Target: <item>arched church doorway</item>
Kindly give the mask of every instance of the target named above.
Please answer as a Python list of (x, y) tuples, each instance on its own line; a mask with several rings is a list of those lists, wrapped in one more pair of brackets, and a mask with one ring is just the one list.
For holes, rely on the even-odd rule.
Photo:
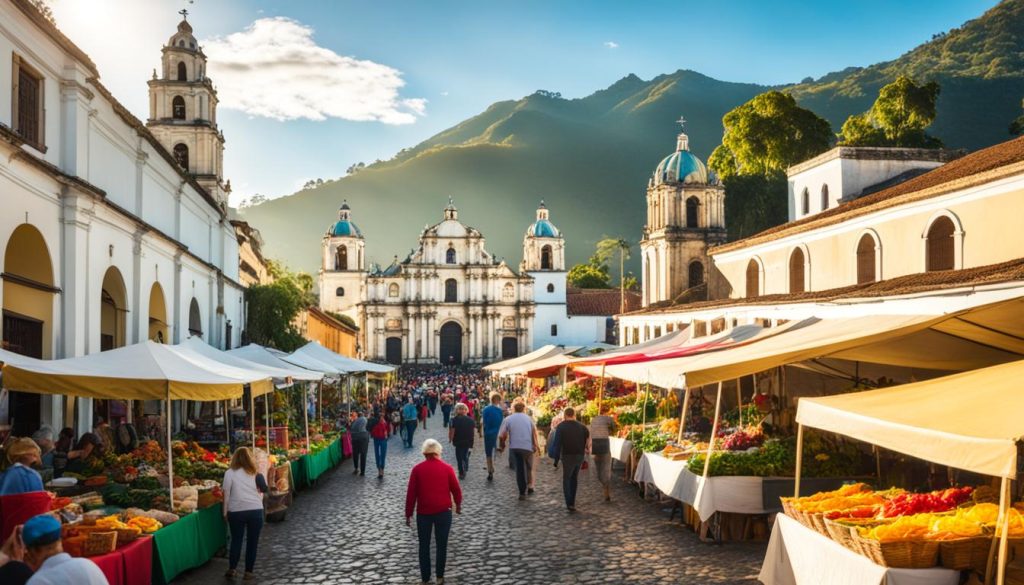
[(503, 337), (501, 345), (501, 355), (502, 359), (509, 359), (518, 357), (518, 340), (514, 337)]
[(398, 337), (388, 337), (385, 343), (386, 361), (391, 364), (397, 365), (401, 365), (402, 361), (402, 340)]
[(458, 365), (462, 363), (462, 346), (463, 328), (456, 322), (448, 322), (440, 327), (440, 352), (439, 357), (442, 364), (449, 365)]

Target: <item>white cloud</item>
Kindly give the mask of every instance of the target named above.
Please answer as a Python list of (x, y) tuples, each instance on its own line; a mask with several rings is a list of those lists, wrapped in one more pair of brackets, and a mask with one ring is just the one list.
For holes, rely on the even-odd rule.
[(609, 49), (615, 49), (619, 48), (619, 44), (617, 42), (611, 41), (607, 41), (603, 43), (604, 47), (605, 47)]
[(337, 118), (356, 121), (377, 121), (389, 124), (410, 124), (425, 113), (427, 100), (420, 98), (402, 98), (399, 91), (405, 84), (400, 71), (382, 64), (340, 55), (315, 43), (312, 28), (287, 17), (259, 18), (243, 31), (204, 41), (203, 48), (209, 59), (209, 74), (217, 88), (221, 105), (253, 115), (281, 120)]
[(445, 97), (449, 96), (449, 91), (442, 91), (440, 95)]

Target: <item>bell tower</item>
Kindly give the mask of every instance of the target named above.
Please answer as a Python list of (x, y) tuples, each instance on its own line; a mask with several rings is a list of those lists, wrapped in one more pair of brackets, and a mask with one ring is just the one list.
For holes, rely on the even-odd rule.
[(216, 111), (218, 100), (216, 91), (206, 73), (207, 59), (193, 34), (193, 30), (187, 19), (187, 10), (181, 10), (183, 18), (174, 34), (163, 48), (160, 73), (155, 70), (149, 83), (150, 111), (147, 127), (173, 156), (183, 170), (192, 175), (201, 186), (222, 205), (226, 205), (231, 183), (223, 180), (223, 159), (224, 137), (217, 126)]

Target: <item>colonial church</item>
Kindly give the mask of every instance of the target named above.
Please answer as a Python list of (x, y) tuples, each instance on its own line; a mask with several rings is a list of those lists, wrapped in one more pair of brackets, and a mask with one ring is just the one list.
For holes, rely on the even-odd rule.
[(337, 221), (330, 226), (322, 241), (322, 260), (319, 291), (321, 309), (351, 316), (361, 329), (361, 354), (368, 359), (386, 360), (391, 363), (485, 363), (516, 356), (544, 343), (583, 345), (605, 340), (605, 316), (574, 315), (568, 310), (564, 238), (549, 218), (549, 210), (541, 203), (534, 222), (527, 227), (523, 242), (523, 258), (518, 272), (486, 250), (484, 236), (476, 229), (461, 222), (455, 205), (450, 199), (439, 222), (426, 228), (419, 234), (419, 247), (404, 260), (395, 259), (388, 267), (366, 266), (364, 235), (353, 221), (353, 210), (344, 202), (339, 209)]
[(682, 130), (677, 138), (676, 149), (658, 164), (649, 180), (647, 190), (647, 218), (640, 244), (642, 258), (643, 306), (690, 297), (694, 301), (706, 296), (706, 286), (709, 263), (708, 249), (726, 242), (724, 203), (724, 189), (713, 172), (709, 171), (703, 162), (689, 150), (688, 136)]

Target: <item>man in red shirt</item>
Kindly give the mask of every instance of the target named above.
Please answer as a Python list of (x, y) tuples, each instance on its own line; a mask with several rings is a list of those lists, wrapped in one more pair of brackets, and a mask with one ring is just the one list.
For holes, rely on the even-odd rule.
[(452, 521), (451, 507), (454, 500), (456, 514), (461, 514), (462, 493), (460, 485), (453, 468), (441, 459), (442, 445), (434, 439), (428, 439), (423, 443), (422, 450), (425, 460), (415, 466), (412, 470), (408, 484), (405, 511), (406, 522), (410, 527), (413, 513), (415, 510), (419, 545), (419, 560), (422, 583), (429, 583), (431, 575), (430, 543), (432, 531), (436, 540), (436, 573), (438, 585), (443, 585), (447, 553), (447, 543)]

